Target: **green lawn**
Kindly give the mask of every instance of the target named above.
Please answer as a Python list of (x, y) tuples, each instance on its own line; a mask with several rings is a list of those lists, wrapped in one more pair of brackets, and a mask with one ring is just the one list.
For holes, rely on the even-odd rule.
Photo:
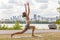
[[(10, 38), (10, 35), (0, 35), (0, 40), (60, 40), (60, 33), (41, 33), (39, 34), (34, 34), (38, 37), (30, 37), (26, 38), (28, 37), (22, 38)], [(17, 35), (16, 35), (13, 37), (18, 36), (31, 36), (31, 34), (19, 34)], [(41, 38), (41, 36), (42, 36), (42, 37)]]

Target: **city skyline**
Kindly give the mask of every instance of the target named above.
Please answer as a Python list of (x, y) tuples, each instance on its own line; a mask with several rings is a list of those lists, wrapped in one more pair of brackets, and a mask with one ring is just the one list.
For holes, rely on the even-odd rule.
[[(31, 17), (30, 20), (31, 21), (37, 21), (35, 20), (43, 21), (52, 22), (56, 21), (59, 17), (58, 16), (54, 17), (42, 17), (44, 16), (34, 14), (32, 19)], [(21, 15), (17, 16), (13, 16), (8, 19), (9, 18), (3, 19), (0, 20), (1, 21), (25, 21), (25, 18), (21, 17), (23, 16)]]

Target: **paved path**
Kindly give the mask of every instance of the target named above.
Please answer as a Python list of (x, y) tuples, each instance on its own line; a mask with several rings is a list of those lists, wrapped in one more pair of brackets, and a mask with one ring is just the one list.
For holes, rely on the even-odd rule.
[[(17, 32), (21, 32), (23, 30), (0, 30), (0, 34), (11, 34)], [(35, 33), (41, 33), (52, 32), (60, 32), (60, 30), (35, 30)], [(33, 31), (29, 30), (24, 33), (31, 33)]]

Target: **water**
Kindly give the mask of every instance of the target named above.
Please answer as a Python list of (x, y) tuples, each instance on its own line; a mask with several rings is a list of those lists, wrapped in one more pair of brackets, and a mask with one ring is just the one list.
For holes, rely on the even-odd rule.
[[(50, 24), (30, 24), (30, 26), (34, 26), (38, 29), (49, 29), (48, 26)], [(5, 24), (5, 25), (9, 27), (13, 27), (14, 24)], [(23, 26), (24, 29), (25, 27), (25, 25), (27, 24), (19, 24)], [(4, 24), (0, 24), (0, 25), (4, 25)]]

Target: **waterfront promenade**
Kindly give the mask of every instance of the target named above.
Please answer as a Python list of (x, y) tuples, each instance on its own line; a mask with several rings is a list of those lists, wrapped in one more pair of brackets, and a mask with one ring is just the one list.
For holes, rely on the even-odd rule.
[[(0, 34), (12, 34), (13, 33), (23, 31), (21, 30), (0, 30)], [(45, 33), (56, 32), (60, 32), (60, 30), (35, 30), (35, 33), (39, 33), (37, 34), (41, 33)], [(24, 33), (28, 34), (32, 34), (30, 33), (33, 31), (29, 30)]]

